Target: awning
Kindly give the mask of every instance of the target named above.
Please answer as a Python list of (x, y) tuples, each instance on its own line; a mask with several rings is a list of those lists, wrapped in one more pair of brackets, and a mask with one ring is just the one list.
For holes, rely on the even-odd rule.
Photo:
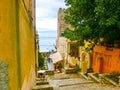
[(53, 63), (59, 62), (59, 61), (63, 60), (61, 55), (58, 51), (57, 53), (55, 53), (51, 55), (50, 54), (50, 58), (52, 58)]
[(36, 72), (38, 73), (45, 73), (45, 70), (40, 70), (38, 71)]

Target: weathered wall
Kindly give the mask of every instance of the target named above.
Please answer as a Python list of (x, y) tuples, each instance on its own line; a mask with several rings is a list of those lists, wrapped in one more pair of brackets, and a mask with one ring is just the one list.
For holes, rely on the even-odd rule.
[(21, 2), (23, 1), (19, 2), (19, 31), (20, 47), (20, 61), (21, 79), (22, 90), (29, 90), (31, 86), (32, 84), (33, 86), (35, 75), (35, 41), (34, 36), (35, 38), (34, 29), (32, 23), (30, 19), (31, 19), (28, 14), (28, 13), (25, 8), (23, 2)]
[(18, 90), (18, 85), (17, 78), (18, 78), (17, 71), (16, 54), (17, 56), (16, 49), (16, 28), (15, 30), (16, 26), (15, 19), (16, 18), (15, 13), (15, 2), (14, 0), (10, 1), (12, 0), (2, 0), (0, 3), (0, 59), (6, 61), (8, 64), (8, 70), (9, 86), (9, 90)]
[(107, 73), (115, 71), (118, 72), (120, 72), (120, 68), (119, 70), (120, 66), (120, 49), (116, 48), (109, 48), (102, 46), (97, 46), (94, 48), (93, 59), (92, 66), (95, 72), (103, 72)]
[[(30, 88), (33, 84), (35, 76), (35, 47), (34, 28), (33, 23), (29, 20), (30, 16), (29, 16), (24, 3), (23, 3), (23, 0), (3, 0), (0, 3), (0, 60), (5, 61), (8, 65), (8, 86), (9, 90), (29, 90)], [(27, 3), (29, 0), (26, 1), (27, 5), (30, 5)], [(34, 10), (33, 8), (32, 10)], [(1, 67), (0, 69), (1, 71)], [(33, 3), (33, 0), (32, 1)]]

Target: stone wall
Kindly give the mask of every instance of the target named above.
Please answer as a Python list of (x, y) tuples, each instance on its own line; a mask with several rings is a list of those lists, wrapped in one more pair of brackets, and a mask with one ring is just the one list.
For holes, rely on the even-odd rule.
[(8, 90), (8, 64), (5, 62), (0, 60), (0, 90)]

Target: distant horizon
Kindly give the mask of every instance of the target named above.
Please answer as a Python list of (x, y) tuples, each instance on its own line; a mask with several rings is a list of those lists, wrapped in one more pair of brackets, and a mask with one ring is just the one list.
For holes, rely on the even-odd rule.
[(56, 49), (55, 48), (54, 44), (55, 45), (56, 44), (57, 34), (57, 24), (58, 12), (59, 8), (65, 8), (65, 5), (64, 0), (36, 0), (36, 31), (38, 32), (39, 36), (39, 49), (43, 49), (42, 48), (49, 50), (47, 49), (52, 50)]
[(39, 34), (40, 32), (39, 37), (39, 44), (40, 50), (46, 50), (46, 49), (50, 51), (55, 49), (55, 47), (57, 36), (57, 32), (55, 31), (50, 32), (52, 31), (40, 31)]

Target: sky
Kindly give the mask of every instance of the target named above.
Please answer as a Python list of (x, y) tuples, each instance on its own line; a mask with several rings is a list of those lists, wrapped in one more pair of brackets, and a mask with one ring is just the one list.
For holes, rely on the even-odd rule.
[[(50, 46), (47, 46), (43, 48), (41, 47), (43, 43), (47, 41), (45, 41), (45, 38), (48, 36), (54, 38), (52, 39), (50, 40), (47, 39), (48, 45), (49, 44), (53, 44), (51, 43), (55, 44), (55, 42), (57, 36), (56, 37), (57, 33), (57, 23), (58, 9), (61, 8), (65, 8), (65, 5), (64, 0), (36, 0), (36, 28), (38, 32), (39, 36), (39, 45), (41, 50), (44, 49), (48, 48)], [(43, 40), (44, 42), (41, 42), (43, 38), (44, 36), (44, 40)], [(55, 39), (55, 40), (52, 40), (54, 39)], [(47, 43), (44, 43), (46, 44), (47, 44)]]

